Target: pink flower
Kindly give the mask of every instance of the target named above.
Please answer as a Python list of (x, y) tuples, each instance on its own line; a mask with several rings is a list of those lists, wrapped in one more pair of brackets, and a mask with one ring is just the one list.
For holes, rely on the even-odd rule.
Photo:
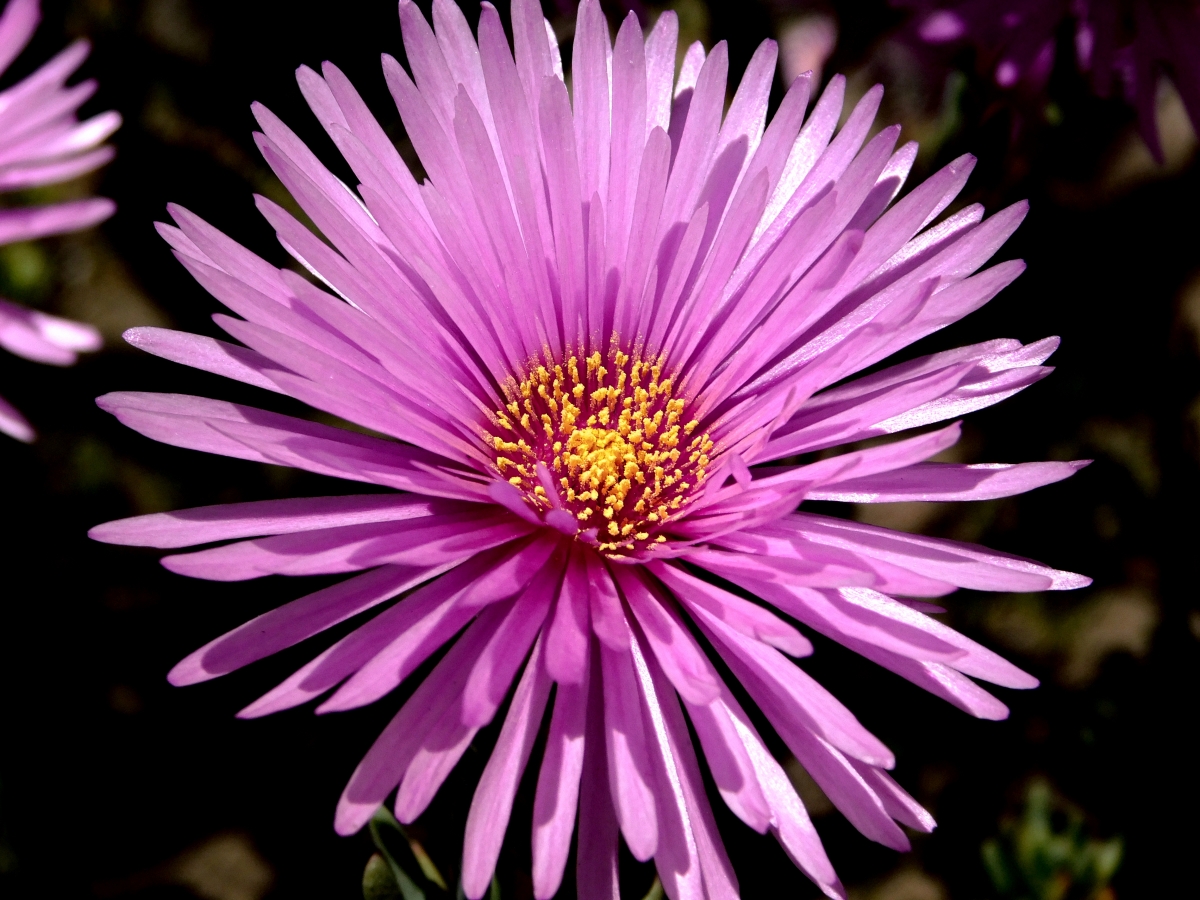
[(979, 50), (980, 64), (989, 70), (1001, 88), (1020, 88), (1033, 93), (1043, 92), (1054, 65), (1057, 33), (1065, 20), (1073, 19), (1075, 52), (1079, 68), (1091, 72), (1093, 87), (1098, 96), (1108, 97), (1115, 77), (1120, 79), (1129, 102), (1136, 107), (1140, 132), (1156, 158), (1163, 160), (1156, 122), (1156, 93), (1160, 77), (1169, 77), (1179, 92), (1194, 126), (1200, 131), (1200, 3), (1195, 0), (938, 0), (896, 0), (897, 5), (914, 7), (917, 11), (915, 27), (920, 40), (933, 45), (967, 43)]
[(844, 895), (802, 803), (709, 657), (719, 655), (827, 795), (866, 836), (900, 850), (909, 846), (901, 825), (928, 832), (934, 821), (887, 773), (894, 755), (794, 661), (813, 649), (793, 621), (834, 639), (978, 717), (1003, 719), (1007, 708), (971, 679), (1028, 689), (1034, 678), (926, 615), (924, 599), (968, 588), (1028, 592), (1079, 587), (1088, 579), (971, 545), (904, 534), (795, 509), (804, 498), (864, 502), (972, 500), (1008, 496), (1070, 476), (1081, 464), (956, 465), (926, 462), (958, 439), (958, 423), (812, 461), (814, 452), (947, 420), (994, 403), (1040, 380), (1057, 341), (993, 340), (850, 377), (984, 304), (1023, 270), (1015, 260), (975, 273), (1023, 220), (1024, 203), (989, 217), (972, 205), (930, 227), (962, 188), (974, 161), (962, 157), (893, 204), (917, 151), (890, 127), (866, 142), (882, 91), (867, 92), (835, 137), (846, 82), (836, 77), (805, 119), (810, 81), (798, 77), (767, 128), (764, 120), (777, 54), (771, 41), (758, 48), (726, 114), (727, 47), (692, 45), (675, 81), (677, 18), (666, 12), (647, 36), (629, 15), (613, 43), (596, 0), (579, 7), (570, 99), (554, 38), (534, 0), (513, 3), (514, 60), (498, 13), (485, 3), (476, 40), (453, 2), (437, 0), (433, 30), (412, 3), (400, 4), (404, 43), (414, 77), (385, 55), (384, 75), (429, 178), (419, 184), (338, 68), (298, 69), (300, 88), (361, 183), (350, 191), (267, 109), (255, 105), (260, 150), (329, 243), (264, 197), (257, 204), (290, 254), (328, 288), (268, 264), (183, 208), (159, 231), (198, 280), (237, 315), (215, 319), (239, 344), (154, 328), (132, 329), (127, 339), (151, 353), (286, 395), (387, 437), (377, 437), (198, 396), (110, 393), (98, 403), (136, 431), (169, 444), (313, 471), (389, 489), (382, 493), (243, 503), (131, 518), (93, 528), (99, 541), (169, 548), (225, 543), (163, 559), (172, 572), (225, 582), (278, 574), (361, 573), (260, 616), (194, 652), (169, 674), (179, 686), (215, 678), (358, 616), (359, 626), (239, 715), (257, 717), (326, 695), (318, 713), (355, 709), (388, 695), (446, 643), (454, 642), (360, 762), (337, 807), (336, 830), (355, 833), (394, 790), (397, 818), (411, 823), (518, 682), (467, 822), (462, 878), (467, 897), (480, 898), (490, 882), (521, 775), (553, 693), (548, 743), (538, 778), (532, 836), (535, 897), (558, 891), (578, 811), (580, 897), (614, 897), (618, 833), (638, 860), (654, 860), (670, 898), (735, 897), (738, 890), (705, 794), (690, 723), (724, 803), (751, 828), (772, 834), (828, 896)]
[[(121, 124), (116, 112), (105, 112), (81, 123), (75, 117), (76, 110), (96, 91), (94, 80), (67, 87), (65, 81), (87, 57), (88, 43), (79, 40), (19, 83), (0, 92), (0, 190), (19, 190), (62, 182), (93, 170), (112, 159), (113, 149), (102, 144)], [(0, 346), (24, 358), (54, 365), (72, 365), (81, 351), (93, 351), (101, 347), (101, 335), (90, 326), (24, 308), (0, 298)], [(109, 199), (95, 198), (34, 207), (0, 209), (0, 245), (89, 228), (109, 217), (116, 208)], [(10, 0), (0, 18), (0, 73), (6, 70), (29, 42), (40, 19), (39, 0)], [(30, 424), (9, 404), (0, 397), (0, 431), (25, 442), (36, 436)]]

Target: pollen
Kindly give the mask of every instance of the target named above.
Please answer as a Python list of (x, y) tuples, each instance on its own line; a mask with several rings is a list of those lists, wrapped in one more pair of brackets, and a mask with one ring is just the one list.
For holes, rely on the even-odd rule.
[(615, 338), (606, 354), (598, 351), (556, 359), (549, 352), (528, 364), (521, 378), (514, 376), (503, 386), (506, 407), (495, 411), (484, 439), (494, 454), (496, 472), (523, 492), (527, 504), (539, 514), (561, 509), (570, 512), (579, 524), (578, 538), (615, 557), (665, 544), (664, 529), (682, 514), (703, 484), (714, 445), (707, 434), (698, 432), (699, 422), (686, 416), (687, 399), (675, 395), (676, 383), (661, 357), (647, 359), (622, 351)]

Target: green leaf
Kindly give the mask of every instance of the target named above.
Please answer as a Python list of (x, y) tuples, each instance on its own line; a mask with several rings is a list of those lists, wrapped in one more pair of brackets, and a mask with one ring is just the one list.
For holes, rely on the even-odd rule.
[(398, 838), (407, 844), (407, 836), (400, 824), (385, 807), (381, 806), (372, 817), (369, 827), (374, 842), (388, 865), (390, 872), (400, 896), (405, 900), (426, 900), (425, 894), (407, 873), (397, 860), (395, 851)]
[(1013, 887), (1013, 879), (1005, 859), (1005, 855), (998, 841), (994, 839), (987, 839), (981, 847), (982, 858), (990, 879), (997, 893), (1003, 896), (1009, 894)]
[(406, 845), (426, 879), (444, 891), (449, 891), (446, 881), (421, 844), (411, 836), (386, 807), (381, 806), (374, 815), (371, 821), (371, 831), (378, 845), (381, 834), (391, 833), (397, 835)]
[(364, 900), (401, 900), (402, 895), (394, 877), (389, 862), (379, 853), (375, 853), (370, 857), (364, 870), (362, 887)]
[(649, 890), (642, 900), (663, 900), (664, 896), (664, 891), (663, 886), (658, 876), (656, 875)]
[(401, 825), (401, 832), (405, 834), (411, 851), (415, 858), (425, 877), (444, 891), (448, 891), (448, 887), (442, 875), (420, 843), (406, 834)]

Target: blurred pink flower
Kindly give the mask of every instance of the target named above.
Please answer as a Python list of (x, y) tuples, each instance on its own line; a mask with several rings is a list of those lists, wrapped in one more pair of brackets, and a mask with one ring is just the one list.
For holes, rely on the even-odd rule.
[[(101, 145), (120, 125), (120, 115), (106, 111), (80, 124), (75, 117), (76, 110), (95, 92), (96, 83), (90, 80), (68, 87), (64, 83), (88, 55), (88, 43), (79, 40), (20, 82), (0, 92), (0, 190), (26, 189), (62, 182), (93, 170), (112, 159), (113, 148)], [(64, 366), (74, 364), (80, 351), (93, 351), (101, 347), (101, 335), (90, 326), (24, 308), (0, 298), (0, 347), (35, 362)], [(116, 205), (103, 197), (32, 207), (0, 208), (0, 245), (83, 229), (101, 222), (112, 214)], [(0, 73), (4, 72), (30, 41), (40, 19), (39, 0), (10, 0), (0, 18)], [(30, 424), (9, 404), (0, 397), (0, 431), (22, 441), (30, 441), (36, 436)]]
[(91, 531), (102, 542), (172, 548), (228, 542), (163, 559), (172, 572), (226, 582), (279, 574), (361, 573), (257, 617), (187, 656), (169, 675), (178, 686), (213, 679), (359, 616), (358, 627), (239, 714), (250, 718), (297, 706), (332, 691), (317, 712), (351, 710), (387, 696), (446, 644), (453, 643), (365, 755), (341, 797), (334, 824), (345, 835), (359, 830), (392, 791), (401, 822), (419, 817), (473, 739), (517, 685), (467, 819), (462, 880), (468, 898), (486, 893), (525, 766), (554, 691), (532, 821), (533, 894), (540, 900), (559, 890), (578, 813), (578, 893), (583, 899), (615, 897), (618, 834), (638, 860), (654, 860), (669, 898), (733, 898), (738, 890), (708, 803), (689, 723), (724, 802), (752, 829), (773, 833), (799, 867), (830, 897), (845, 896), (799, 797), (709, 656), (718, 655), (825, 793), (865, 836), (899, 850), (910, 845), (900, 825), (928, 832), (934, 821), (888, 774), (893, 753), (789, 657), (806, 657), (813, 646), (785, 616), (835, 640), (979, 718), (1004, 719), (1008, 709), (971, 679), (1030, 689), (1035, 679), (929, 616), (925, 600), (957, 589), (1036, 591), (1081, 587), (1088, 579), (979, 547), (901, 533), (795, 509), (803, 499), (868, 502), (973, 500), (1008, 496), (1070, 476), (1081, 464), (955, 465), (926, 461), (958, 440), (958, 424), (800, 464), (801, 456), (954, 418), (997, 402), (1040, 380), (1057, 341), (996, 340), (911, 360), (851, 381), (851, 376), (983, 305), (1024, 269), (1018, 260), (979, 271), (1026, 215), (1023, 203), (985, 219), (977, 204), (933, 224), (964, 186), (974, 160), (962, 157), (892, 204), (916, 156), (913, 143), (895, 150), (898, 126), (867, 139), (883, 91), (869, 90), (836, 133), (846, 81), (836, 76), (806, 118), (810, 79), (796, 78), (769, 126), (765, 121), (777, 48), (760, 46), (726, 113), (727, 46), (692, 45), (675, 80), (677, 19), (665, 12), (647, 36), (630, 14), (613, 43), (595, 0), (579, 7), (570, 98), (555, 41), (535, 0), (513, 3), (515, 59), (496, 9), (484, 4), (476, 41), (457, 5), (435, 0), (432, 29), (413, 3), (400, 4), (410, 74), (388, 55), (383, 72), (429, 180), (418, 183), (344, 75), (333, 65), (297, 71), (301, 91), (360, 182), (355, 194), (265, 107), (255, 105), (260, 151), (329, 243), (263, 196), (256, 201), (286, 250), (328, 289), (267, 263), (183, 208), (160, 231), (184, 266), (234, 314), (215, 321), (241, 344), (156, 328), (132, 329), (127, 339), (151, 353), (301, 400), (383, 437), (201, 397), (150, 393), (108, 393), (97, 402), (133, 429), (169, 444), (364, 482), (386, 492), (241, 503), (117, 520)]
[(1121, 80), (1127, 99), (1136, 107), (1140, 132), (1158, 161), (1163, 158), (1155, 117), (1158, 79), (1168, 77), (1179, 91), (1194, 127), (1200, 132), (1200, 2), (1196, 0), (948, 0), (896, 0), (897, 4), (915, 9), (914, 29), (920, 40), (933, 45), (970, 44), (978, 50), (980, 65), (991, 72), (996, 84), (1003, 88), (1018, 88), (1035, 94), (1043, 91), (1054, 65), (1058, 29), (1068, 19), (1074, 22), (1074, 46), (1078, 67), (1090, 73), (1094, 91), (1104, 98), (1110, 95), (1115, 75)]
[(807, 72), (812, 72), (813, 83), (820, 84), (823, 67), (835, 49), (838, 33), (836, 20), (831, 16), (820, 13), (810, 13), (786, 20), (778, 30), (781, 73), (785, 84), (790, 85), (795, 78)]

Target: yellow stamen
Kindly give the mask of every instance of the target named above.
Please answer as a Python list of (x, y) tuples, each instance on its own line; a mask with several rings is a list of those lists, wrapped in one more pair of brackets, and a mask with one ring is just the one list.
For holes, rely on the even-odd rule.
[[(612, 557), (666, 542), (662, 527), (679, 516), (703, 483), (714, 445), (706, 433), (692, 437), (700, 422), (685, 417), (686, 398), (673, 396), (677, 381), (661, 357), (647, 358), (620, 350), (615, 337), (607, 353), (568, 354), (558, 359), (548, 351), (527, 365), (523, 379), (511, 378), (504, 387), (505, 406), (495, 413), (485, 440), (494, 455), (496, 470), (522, 491), (529, 505), (540, 514), (560, 506), (573, 514), (583, 530), (579, 537)], [(555, 476), (552, 480), (537, 477), (540, 464)], [(601, 515), (600, 527), (588, 524)]]

